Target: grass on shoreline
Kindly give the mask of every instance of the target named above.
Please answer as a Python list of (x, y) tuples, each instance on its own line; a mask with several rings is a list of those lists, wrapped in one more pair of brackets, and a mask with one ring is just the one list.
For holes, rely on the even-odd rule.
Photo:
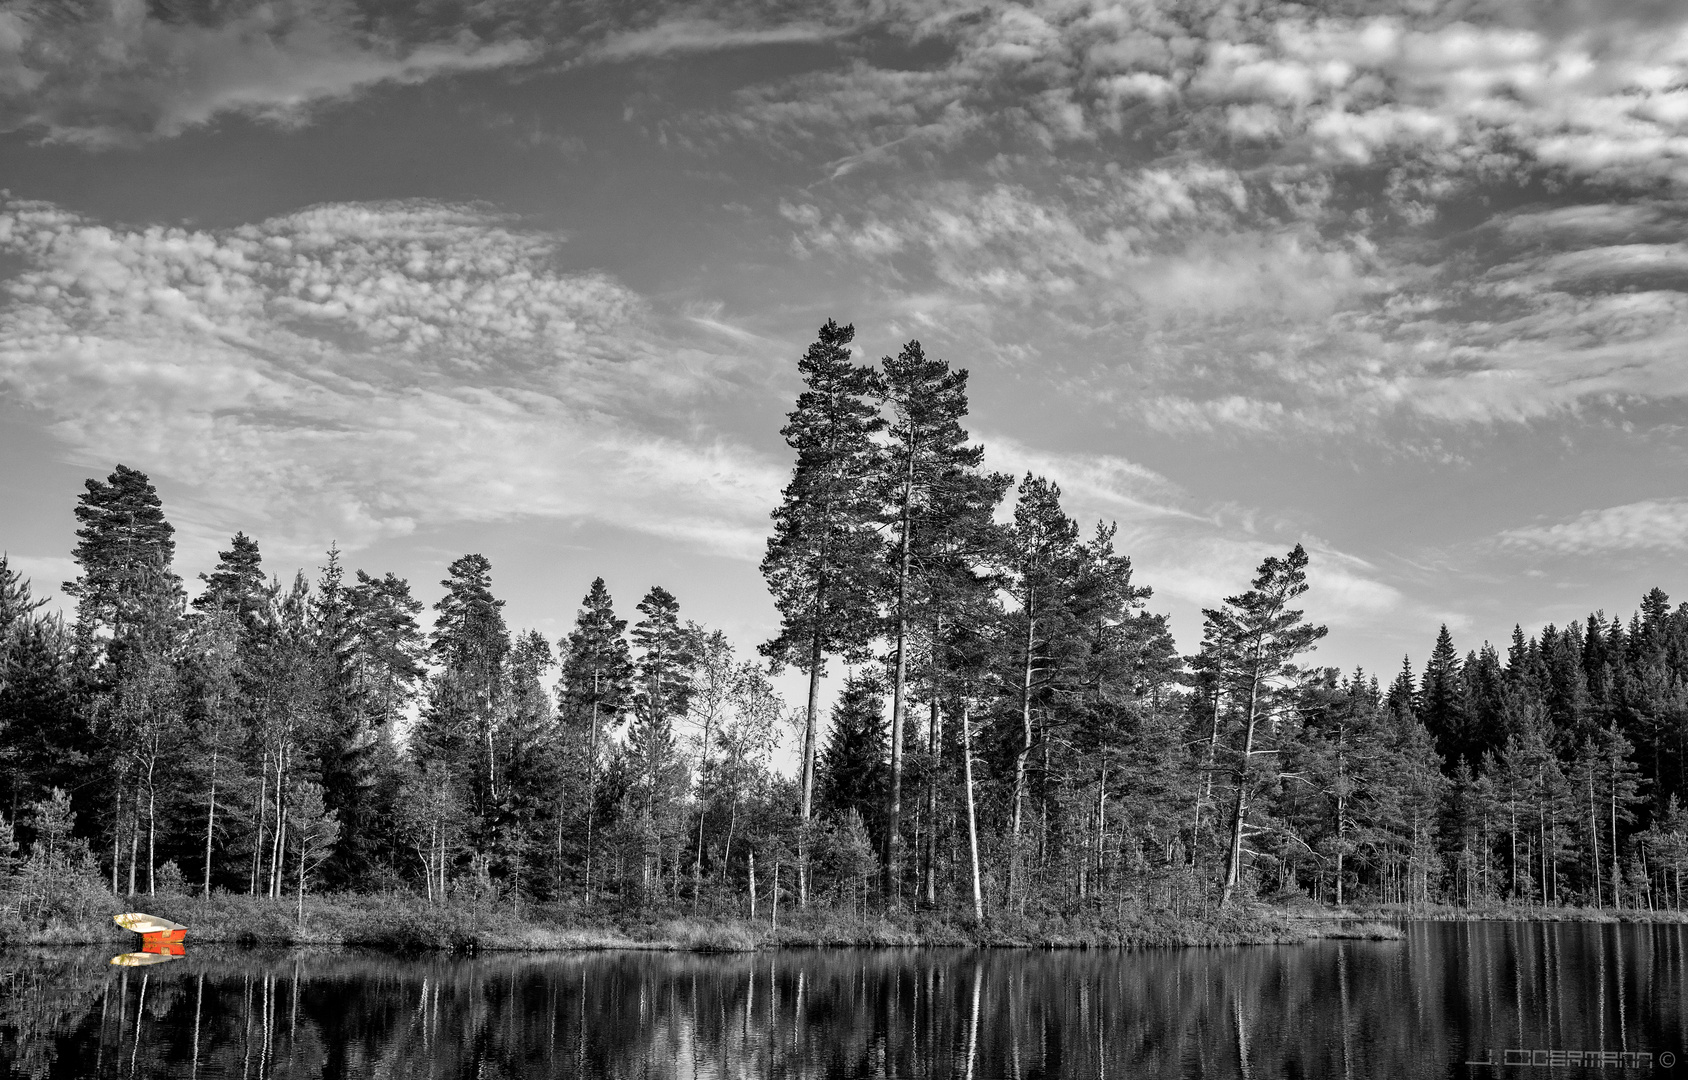
[(401, 952), (540, 951), (619, 949), (738, 952), (787, 947), (908, 946), (1098, 948), (1296, 943), (1322, 937), (1394, 938), (1402, 931), (1385, 923), (1321, 920), (1265, 905), (1248, 906), (1202, 918), (1128, 908), (1114, 915), (1000, 917), (980, 926), (914, 910), (895, 916), (860, 916), (823, 908), (782, 912), (777, 931), (766, 917), (753, 922), (735, 915), (695, 916), (684, 912), (626, 912), (604, 907), (582, 910), (570, 905), (460, 905), (440, 908), (404, 894), (365, 896), (344, 895), (307, 898), (302, 924), (293, 903), (222, 893), (208, 899), (177, 896), (112, 899), (109, 911), (33, 928), (0, 917), (0, 945), (132, 944), (135, 938), (109, 921), (118, 910), (144, 910), (188, 925), (190, 942), (261, 946), (354, 946)]

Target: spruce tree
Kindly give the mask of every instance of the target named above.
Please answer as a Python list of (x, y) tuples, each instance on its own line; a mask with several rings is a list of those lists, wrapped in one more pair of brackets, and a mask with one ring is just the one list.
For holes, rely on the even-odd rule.
[(599, 781), (608, 729), (615, 728), (632, 705), (634, 671), (626, 637), (627, 620), (617, 618), (603, 578), (595, 578), (577, 614), (574, 628), (562, 645), (561, 676), (557, 689), (560, 719), (573, 747), (573, 761), (580, 785), (579, 814), (582, 819), (579, 835), (583, 888), (590, 894), (598, 818), (597, 809)]
[(788, 662), (808, 675), (808, 691), (800, 762), (801, 816), (805, 822), (811, 815), (819, 686), (827, 656), (840, 654), (859, 662), (877, 629), (874, 606), (883, 569), (879, 554), (884, 542), (874, 527), (876, 506), (871, 482), (879, 452), (874, 436), (886, 426), (873, 403), (881, 383), (874, 369), (848, 361), (855, 328), (828, 320), (797, 365), (805, 386), (781, 433), (798, 458), (773, 519), (776, 527), (760, 567), (782, 617), (780, 634), (760, 647), (776, 671)]
[(509, 719), (503, 743), (504, 783), (497, 810), (504, 820), (502, 849), (497, 853), (504, 875), (520, 892), (529, 893), (551, 878), (546, 869), (556, 851), (551, 838), (560, 835), (555, 795), (566, 781), (555, 713), (544, 683), (554, 662), (549, 644), (540, 632), (529, 630), (516, 637), (509, 665)]
[(1433, 738), (1446, 770), (1450, 775), (1458, 769), (1461, 762), (1473, 767), (1482, 759), (1468, 729), (1467, 698), (1460, 661), (1447, 626), (1443, 623), (1428, 661), (1418, 695), (1418, 715)]
[(848, 677), (832, 713), (827, 742), (819, 756), (817, 768), (818, 803), (825, 813), (839, 818), (853, 810), (868, 824), (868, 832), (878, 838), (888, 771), (888, 743), (882, 683), (871, 675), (858, 674)]
[(634, 783), (641, 813), (640, 822), (643, 844), (643, 887), (649, 889), (660, 878), (661, 850), (671, 831), (672, 817), (683, 779), (673, 721), (686, 714), (692, 692), (691, 673), (696, 645), (693, 632), (679, 621), (678, 601), (666, 589), (654, 585), (636, 607), (644, 617), (633, 627), (632, 638), (638, 653), (635, 664), (634, 718), (629, 732), (627, 753), (635, 773)]

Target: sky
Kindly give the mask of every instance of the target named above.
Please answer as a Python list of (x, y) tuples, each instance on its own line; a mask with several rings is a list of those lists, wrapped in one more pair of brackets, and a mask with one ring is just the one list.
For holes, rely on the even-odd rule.
[(1303, 543), (1313, 558), (1307, 615), (1331, 627), (1314, 661), (1392, 675), (1406, 655), (1420, 669), (1442, 623), (1462, 651), (1600, 611), (1627, 616), (1653, 585), (1688, 600), (1688, 242), (1688, 5), (1634, 0), (1397, 0), (1396, 4), (1098, 0), (697, 0), (419, 0), (16, 0), (0, 9), (0, 548), (47, 594), (71, 576), (75, 495), (119, 461), (151, 476), (178, 531), (178, 567), (191, 582), (242, 529), (284, 579), (337, 543), (349, 566), (406, 576), (429, 604), (452, 558), (485, 553), (511, 625), (564, 635), (593, 576), (604, 576), (624, 616), (652, 584), (750, 653), (778, 624), (756, 566), (792, 459), (778, 432), (799, 388), (795, 362), (827, 318), (853, 323), (864, 362), (913, 340), (970, 373), (970, 429), (993, 469), (1054, 478), (1080, 522), (1109, 521), (1184, 649), (1200, 643), (1201, 609), (1243, 590), (1260, 560)]

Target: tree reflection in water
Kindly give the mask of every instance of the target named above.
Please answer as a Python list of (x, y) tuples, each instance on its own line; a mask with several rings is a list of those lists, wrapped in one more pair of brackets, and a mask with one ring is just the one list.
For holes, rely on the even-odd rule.
[(1679, 926), (1443, 924), (1415, 926), (1405, 941), (1120, 952), (905, 950), (813, 950), (729, 956), (616, 952), (407, 958), (339, 952), (276, 954), (201, 949), (173, 964), (130, 970), (107, 967), (108, 955), (68, 949), (0, 953), (0, 1066), (20, 1076), (325, 1077), (935, 1077), (1290, 1076), (1401, 1077), (1499, 1073), (1459, 1065), (1513, 1048), (1682, 1052), (1686, 934)]

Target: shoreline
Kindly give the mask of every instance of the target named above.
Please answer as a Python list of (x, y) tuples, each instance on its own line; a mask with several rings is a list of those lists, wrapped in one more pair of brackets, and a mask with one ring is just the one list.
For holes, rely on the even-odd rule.
[[(188, 944), (276, 947), (364, 948), (393, 953), (559, 952), (621, 950), (711, 953), (742, 953), (791, 948), (936, 947), (1023, 949), (1126, 949), (1291, 944), (1330, 939), (1399, 940), (1404, 922), (1548, 922), (1686, 924), (1688, 912), (1500, 905), (1468, 908), (1445, 905), (1351, 905), (1336, 909), (1308, 902), (1285, 904), (1258, 902), (1206, 917), (1126, 908), (1073, 915), (1007, 916), (979, 925), (929, 912), (909, 911), (893, 916), (848, 914), (822, 907), (783, 912), (777, 930), (766, 917), (753, 922), (735, 913), (694, 915), (682, 910), (636, 911), (557, 904), (525, 904), (517, 909), (480, 902), (434, 907), (407, 895), (307, 897), (302, 925), (291, 901), (218, 894), (208, 900), (181, 896), (136, 897), (124, 902), (128, 909), (149, 911), (189, 926)], [(0, 924), (0, 948), (134, 944), (135, 937), (109, 921), (118, 904), (109, 911), (90, 909), (82, 917), (57, 919), (44, 927), (27, 928), (14, 919)]]
[(173, 896), (139, 896), (39, 927), (0, 922), (0, 948), (64, 945), (130, 945), (137, 939), (109, 920), (119, 910), (143, 910), (189, 926), (187, 944), (222, 944), (249, 947), (349, 947), (400, 953), (547, 952), (610, 950), (749, 952), (787, 948), (929, 947), (1036, 949), (1109, 949), (1290, 944), (1328, 938), (1388, 940), (1405, 936), (1389, 916), (1254, 904), (1203, 917), (1129, 908), (1076, 915), (1008, 916), (977, 925), (928, 912), (860, 916), (822, 907), (782, 912), (777, 930), (766, 916), (753, 922), (735, 913), (693, 915), (684, 910), (638, 911), (527, 903), (519, 909), (472, 903), (438, 907), (404, 896), (334, 896), (307, 898), (302, 925), (293, 902), (220, 894), (207, 899)]

